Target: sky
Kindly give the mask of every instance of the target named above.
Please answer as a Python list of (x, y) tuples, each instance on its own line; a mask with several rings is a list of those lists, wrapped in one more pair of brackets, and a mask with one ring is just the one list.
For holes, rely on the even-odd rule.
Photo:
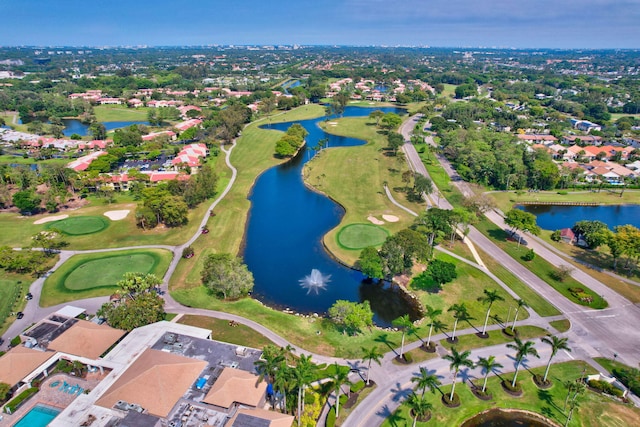
[(640, 48), (640, 0), (226, 0), (0, 0), (0, 46), (120, 46), (251, 45), (293, 44), (306, 45), (354, 45), (468, 47), (564, 48)]

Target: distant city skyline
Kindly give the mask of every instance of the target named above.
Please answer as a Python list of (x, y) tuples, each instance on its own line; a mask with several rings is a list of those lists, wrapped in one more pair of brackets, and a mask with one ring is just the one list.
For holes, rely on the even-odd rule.
[(181, 2), (162, 0), (55, 0), (5, 0), (0, 3), (0, 46), (185, 46), (208, 45), (351, 45), (461, 47), (631, 49), (640, 48), (640, 0), (528, 0), (334, 0), (236, 0), (232, 1), (200, 0)]

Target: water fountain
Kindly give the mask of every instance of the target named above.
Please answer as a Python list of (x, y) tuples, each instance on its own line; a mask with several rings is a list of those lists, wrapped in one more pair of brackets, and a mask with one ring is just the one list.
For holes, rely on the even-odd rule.
[(299, 280), (301, 288), (307, 289), (307, 295), (314, 291), (317, 296), (320, 290), (325, 290), (328, 282), (330, 282), (331, 275), (323, 275), (320, 271), (316, 269), (312, 269), (311, 274), (306, 276), (302, 279)]

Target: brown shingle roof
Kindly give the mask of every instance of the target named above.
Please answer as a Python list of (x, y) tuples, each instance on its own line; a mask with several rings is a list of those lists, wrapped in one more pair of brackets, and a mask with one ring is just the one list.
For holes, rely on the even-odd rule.
[(147, 349), (114, 383), (96, 402), (97, 405), (110, 408), (120, 400), (133, 404), (138, 404), (150, 413), (159, 417), (166, 417), (177, 402), (194, 382), (207, 365), (207, 362), (157, 350)]
[(13, 387), (43, 363), (55, 355), (55, 352), (45, 351), (47, 352), (31, 349), (23, 346), (19, 346), (10, 350), (0, 358), (0, 382), (6, 383)]
[(235, 402), (255, 407), (259, 405), (266, 392), (267, 383), (263, 382), (259, 382), (259, 377), (248, 372), (232, 368), (225, 368), (222, 372), (203, 401), (210, 404), (225, 408), (228, 408)]
[(96, 359), (108, 349), (124, 335), (125, 331), (113, 328), (105, 324), (100, 325), (80, 319), (79, 321), (49, 344), (49, 348), (58, 351), (79, 356)]

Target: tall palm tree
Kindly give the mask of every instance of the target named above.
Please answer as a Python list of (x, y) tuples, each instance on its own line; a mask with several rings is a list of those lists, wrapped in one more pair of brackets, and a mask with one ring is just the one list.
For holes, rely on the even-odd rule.
[[(425, 343), (425, 347), (429, 347), (431, 342), (431, 328), (435, 331), (444, 331), (447, 327), (448, 325), (441, 321), (437, 319), (436, 319), (431, 323), (430, 328), (430, 332), (428, 340), (426, 344)], [(434, 342), (434, 346), (435, 348), (435, 344)]]
[(372, 362), (374, 362), (381, 366), (381, 360), (384, 355), (379, 351), (377, 347), (373, 347), (367, 348), (362, 347), (363, 354), (362, 359), (363, 363), (368, 362), (367, 374), (366, 379), (366, 385), (368, 386), (370, 382), (370, 373)]
[(334, 383), (334, 387), (336, 392), (336, 419), (339, 415), (339, 408), (341, 388), (345, 384), (352, 385), (348, 378), (349, 374), (349, 371), (345, 369), (340, 369), (340, 366), (336, 363), (334, 363), (335, 373), (332, 377)]
[(412, 414), (413, 420), (412, 427), (416, 427), (417, 419), (425, 417), (432, 410), (433, 406), (431, 403), (426, 400), (424, 396), (420, 396), (412, 392), (407, 398), (404, 402), (406, 406), (410, 408)]
[(514, 376), (512, 384), (512, 387), (515, 387), (517, 378), (518, 371), (522, 361), (529, 355), (536, 356), (534, 357), (539, 358), (538, 351), (534, 348), (535, 344), (533, 341), (527, 341), (523, 343), (518, 337), (514, 337), (514, 343), (510, 343), (505, 346), (512, 349), (516, 351), (516, 355), (515, 357), (516, 363)]
[(488, 306), (484, 324), (482, 331), (482, 335), (486, 335), (486, 330), (490, 313), (491, 308), (493, 304), (497, 301), (504, 301), (504, 298), (500, 295), (499, 295), (497, 290), (484, 289), (483, 292), (485, 294), (478, 299), (484, 304), (487, 304)]
[(464, 303), (454, 304), (446, 311), (453, 312), (453, 316), (455, 320), (452, 335), (449, 341), (455, 341), (455, 334), (457, 327), (458, 321), (467, 321), (473, 319), (469, 314), (467, 309)]
[(541, 341), (545, 343), (550, 345), (552, 350), (546, 367), (544, 376), (542, 382), (546, 383), (552, 359), (553, 359), (559, 350), (563, 350), (571, 352), (571, 349), (568, 345), (568, 338), (565, 337), (561, 338), (551, 335), (552, 336), (542, 338)]
[(518, 315), (520, 308), (528, 308), (529, 306), (524, 300), (520, 299), (516, 300), (517, 305), (513, 322), (512, 327), (512, 331), (515, 331), (516, 322), (518, 317)]
[(570, 409), (564, 426), (567, 427), (572, 419), (573, 413), (580, 405), (580, 401), (574, 399), (570, 402), (569, 407)]
[(304, 397), (306, 388), (313, 380), (318, 367), (311, 362), (311, 355), (301, 355), (297, 362), (294, 373), (298, 390), (298, 412), (297, 416), (298, 420), (298, 426), (300, 426), (302, 414), (304, 409)]
[(449, 400), (452, 401), (453, 399), (455, 388), (457, 375), (461, 367), (465, 366), (471, 368), (475, 365), (473, 363), (469, 357), (471, 353), (470, 351), (466, 351), (459, 353), (455, 347), (451, 347), (451, 354), (443, 355), (443, 359), (450, 361), (450, 370), (454, 372), (453, 379), (451, 394)]
[(414, 375), (411, 380), (412, 382), (416, 383), (416, 386), (421, 389), (421, 396), (424, 396), (426, 389), (429, 388), (433, 393), (441, 383), (437, 376), (434, 374), (430, 374), (428, 370), (424, 367), (420, 367), (419, 374)]
[(493, 372), (496, 369), (504, 367), (504, 366), (496, 361), (495, 356), (492, 355), (487, 358), (479, 357), (476, 366), (482, 367), (485, 373), (482, 391), (484, 393), (486, 389), (487, 382), (489, 374)]
[(427, 342), (425, 345), (428, 347), (430, 344), (431, 337), (434, 325), (434, 322), (436, 322), (438, 317), (442, 314), (442, 310), (440, 309), (435, 309), (427, 305), (425, 307), (425, 317), (429, 318), (430, 319), (430, 323), (429, 334)]
[(280, 349), (273, 345), (268, 345), (263, 348), (263, 352), (260, 359), (259, 359), (253, 363), (259, 375), (260, 382), (263, 378), (268, 378), (268, 382), (273, 382), (275, 371), (280, 365), (283, 360), (285, 360), (284, 356), (281, 354)]
[(283, 412), (287, 413), (287, 394), (293, 392), (295, 385), (295, 379), (293, 371), (291, 367), (287, 365), (286, 361), (282, 361), (279, 366), (275, 373), (273, 380), (273, 384), (274, 390), (278, 391), (282, 394), (281, 403), (281, 408)]
[(411, 333), (415, 332), (415, 327), (408, 314), (406, 314), (392, 321), (392, 325), (399, 327), (402, 331), (401, 348), (399, 358), (402, 359), (404, 358), (404, 348), (405, 336), (407, 333)]

